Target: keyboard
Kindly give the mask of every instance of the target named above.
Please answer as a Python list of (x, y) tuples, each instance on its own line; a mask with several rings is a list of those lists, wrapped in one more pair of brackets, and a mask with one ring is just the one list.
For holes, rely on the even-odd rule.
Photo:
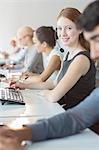
[(10, 88), (0, 88), (0, 100), (2, 104), (7, 103), (13, 103), (11, 104), (15, 103), (22, 104), (24, 105), (25, 104), (23, 98), (21, 91), (19, 90), (14, 89)]

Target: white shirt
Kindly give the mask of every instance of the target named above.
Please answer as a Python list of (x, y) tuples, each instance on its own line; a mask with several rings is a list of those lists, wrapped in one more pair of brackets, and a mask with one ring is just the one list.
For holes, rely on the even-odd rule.
[[(62, 61), (63, 57), (64, 57), (64, 53), (61, 52), (59, 48), (55, 47), (51, 52), (47, 53), (43, 53), (43, 63), (44, 69), (46, 69), (52, 57), (55, 55), (59, 56), (61, 61)], [(59, 71), (58, 70), (54, 72), (50, 77), (51, 80), (55, 80), (56, 77)]]

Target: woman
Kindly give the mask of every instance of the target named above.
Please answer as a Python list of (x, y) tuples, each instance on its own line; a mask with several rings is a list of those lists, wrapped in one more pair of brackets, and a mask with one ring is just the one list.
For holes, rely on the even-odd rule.
[(77, 29), (76, 25), (76, 21), (77, 19), (80, 15), (81, 14), (77, 9), (73, 8), (64, 8), (60, 13), (57, 19), (57, 32), (59, 39), (64, 46), (67, 47), (68, 47), (68, 54), (65, 58), (64, 62), (58, 77), (57, 79), (58, 83), (56, 87), (52, 90), (47, 90), (40, 93), (48, 100), (52, 102), (56, 102), (58, 101), (66, 109), (70, 108), (76, 105), (80, 102), (87, 96), (88, 96), (95, 86), (95, 67), (93, 62), (90, 58), (88, 43), (85, 40), (83, 36), (83, 34), (81, 30)]
[(93, 62), (90, 58), (88, 43), (84, 39), (82, 31), (77, 29), (76, 25), (76, 21), (77, 19), (80, 15), (81, 14), (77, 9), (73, 8), (64, 8), (60, 13), (57, 19), (57, 31), (59, 39), (65, 47), (68, 47), (68, 56), (66, 56), (66, 57), (59, 75), (58, 78), (58, 83), (56, 87), (52, 90), (49, 90), (42, 93), (42, 95), (46, 97), (46, 99), (52, 102), (56, 102), (58, 101), (66, 109), (70, 108), (76, 105), (80, 102), (87, 96), (88, 96), (95, 86), (95, 67)]
[(88, 49), (89, 49), (87, 42), (85, 41), (81, 30), (78, 30), (76, 26), (76, 21), (80, 14), (81, 14), (77, 9), (73, 8), (64, 8), (60, 13), (57, 19), (57, 30), (58, 36), (60, 40), (64, 45), (68, 47), (68, 51), (69, 51), (68, 55), (63, 64), (63, 66), (61, 71), (58, 77), (58, 84), (54, 89), (50, 91), (46, 91), (44, 94), (47, 98), (49, 100), (53, 102), (59, 101), (60, 104), (63, 104), (65, 109), (71, 108), (72, 107), (76, 105), (80, 102), (87, 96), (88, 96), (90, 92), (94, 89), (95, 85), (95, 67), (93, 62), (91, 61), (90, 56)]

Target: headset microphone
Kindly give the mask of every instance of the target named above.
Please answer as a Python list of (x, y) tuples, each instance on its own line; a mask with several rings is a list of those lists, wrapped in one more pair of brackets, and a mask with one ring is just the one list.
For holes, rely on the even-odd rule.
[(63, 53), (64, 51), (63, 47), (62, 49), (58, 41), (57, 31), (57, 27), (55, 30), (55, 36), (56, 42), (58, 46), (59, 47), (61, 52)]
[(62, 49), (61, 47), (60, 50), (63, 54), (64, 50), (63, 47)]
[(63, 53), (64, 51), (63, 47), (62, 49), (58, 41), (57, 39), (56, 43), (57, 43), (59, 47), (61, 52)]

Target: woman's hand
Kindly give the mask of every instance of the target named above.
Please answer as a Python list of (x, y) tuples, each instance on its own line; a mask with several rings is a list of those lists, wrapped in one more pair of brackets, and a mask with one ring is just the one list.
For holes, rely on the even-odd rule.
[(17, 89), (18, 88), (22, 90), (26, 88), (26, 84), (25, 83), (17, 82), (11, 82), (10, 85), (11, 88), (13, 88)]

